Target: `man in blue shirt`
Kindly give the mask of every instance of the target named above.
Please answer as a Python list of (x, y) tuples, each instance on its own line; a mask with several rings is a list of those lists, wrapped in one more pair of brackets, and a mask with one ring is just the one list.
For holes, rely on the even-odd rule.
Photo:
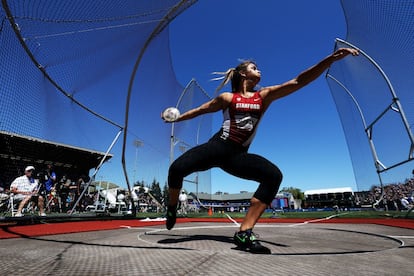
[(54, 187), (54, 186), (56, 182), (57, 178), (56, 174), (53, 169), (53, 165), (49, 164), (47, 166), (45, 178), (46, 178), (45, 184), (46, 194), (50, 194), (50, 193)]

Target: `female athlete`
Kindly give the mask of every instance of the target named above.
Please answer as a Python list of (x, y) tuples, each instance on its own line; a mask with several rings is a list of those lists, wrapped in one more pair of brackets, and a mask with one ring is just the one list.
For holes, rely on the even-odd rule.
[(288, 95), (305, 86), (320, 76), (332, 63), (341, 59), (350, 54), (354, 56), (359, 54), (357, 50), (349, 48), (341, 48), (311, 67), (301, 73), (296, 77), (282, 84), (262, 88), (257, 91), (255, 89), (261, 78), (261, 73), (253, 61), (246, 61), (224, 73), (223, 81), (217, 89), (218, 91), (231, 80), (232, 92), (225, 92), (198, 107), (181, 114), (174, 122), (177, 122), (190, 119), (203, 114), (215, 112), (221, 110), (223, 114), (223, 122), (220, 130), (206, 143), (195, 147), (189, 150), (176, 159), (170, 166), (168, 175), (169, 197), (166, 226), (168, 230), (172, 229), (176, 221), (176, 212), (178, 199), (184, 177), (197, 171), (203, 171), (214, 167), (218, 167), (235, 176), (249, 180), (257, 181), (259, 185), (250, 202), (250, 206), (239, 230), (234, 234), (234, 243), (241, 249), (253, 253), (269, 254), (270, 250), (260, 244), (252, 230), (258, 220), (267, 207), (272, 201), (277, 193), (282, 180), (282, 174), (277, 166), (266, 159), (256, 154), (248, 153), (248, 149), (254, 137), (261, 118), (272, 102)]

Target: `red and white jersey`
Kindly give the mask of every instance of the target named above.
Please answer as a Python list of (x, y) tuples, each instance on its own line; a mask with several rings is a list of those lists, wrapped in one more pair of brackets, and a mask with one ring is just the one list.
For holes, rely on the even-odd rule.
[(262, 99), (259, 93), (255, 92), (252, 97), (248, 98), (243, 97), (240, 93), (234, 93), (231, 103), (223, 112), (224, 121), (223, 122), (220, 137), (225, 140), (231, 140), (245, 147), (248, 147), (254, 138), (258, 124), (263, 113), (263, 108)]

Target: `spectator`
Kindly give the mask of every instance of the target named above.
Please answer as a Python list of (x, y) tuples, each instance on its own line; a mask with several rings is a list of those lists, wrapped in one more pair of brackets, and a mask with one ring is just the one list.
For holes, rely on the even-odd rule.
[(187, 214), (187, 196), (184, 190), (182, 190), (181, 194), (179, 196), (180, 210), (181, 214), (186, 216)]
[(68, 206), (67, 199), (69, 195), (69, 187), (71, 183), (71, 181), (69, 178), (68, 180), (65, 174), (60, 181), (58, 187), (58, 197), (60, 201), (60, 210), (61, 212), (65, 212), (68, 210)]
[(373, 203), (382, 197), (384, 197), (380, 205), (382, 207), (387, 211), (392, 210), (398, 211), (401, 207), (405, 207), (404, 206), (401, 199), (405, 197), (407, 198), (408, 202), (410, 202), (410, 195), (412, 195), (414, 190), (414, 179), (408, 179), (403, 183), (398, 183), (386, 185), (382, 188), (375, 186), (371, 189), (368, 201), (367, 203)]
[(78, 184), (77, 184), (79, 188), (79, 194), (80, 194), (86, 189), (87, 185), (86, 180), (85, 182), (85, 178), (86, 177), (82, 176), (78, 179)]
[(53, 189), (55, 189), (55, 185), (57, 181), (57, 176), (53, 169), (53, 165), (49, 164), (48, 164), (46, 169), (45, 172), (45, 180), (46, 178), (45, 185), (46, 193), (47, 195), (50, 194)]
[(7, 186), (6, 187), (6, 182), (2, 180), (4, 179), (0, 178), (0, 193), (8, 193), (8, 189), (9, 190)]
[[(84, 179), (86, 177), (82, 176), (78, 179), (77, 184), (77, 193), (75, 197), (75, 202), (78, 200), (80, 196), (86, 188), (87, 186), (87, 184)], [(83, 197), (79, 202), (77, 208), (79, 212), (84, 211), (84, 210), (86, 207), (84, 200), (85, 200), (85, 197)]]
[(401, 204), (403, 208), (403, 209), (407, 210), (411, 209), (412, 206), (410, 204), (407, 197), (403, 197), (401, 200)]
[(58, 207), (58, 197), (56, 193), (56, 188), (57, 178), (56, 174), (53, 169), (53, 165), (49, 164), (48, 164), (44, 172), (44, 185), (42, 185), (42, 188), (40, 194), (45, 198), (47, 202), (46, 207), (47, 210), (51, 211), (55, 211)]
[(40, 216), (47, 216), (44, 212), (44, 197), (38, 194), (38, 187), (39, 185), (38, 180), (35, 180), (32, 175), (35, 168), (32, 166), (28, 166), (25, 168), (25, 172), (23, 176), (18, 177), (12, 182), (10, 187), (11, 191), (14, 195), (14, 200), (20, 201), (18, 207), (17, 212), (15, 216), (19, 217), (23, 216), (22, 211), (24, 207), (32, 198), (37, 200), (38, 207), (40, 212)]
[(77, 198), (79, 198), (80, 191), (79, 186), (79, 182), (75, 182), (73, 181), (69, 184), (68, 189), (69, 187), (69, 193), (67, 199), (67, 207), (69, 208), (73, 208), (73, 206), (76, 202)]

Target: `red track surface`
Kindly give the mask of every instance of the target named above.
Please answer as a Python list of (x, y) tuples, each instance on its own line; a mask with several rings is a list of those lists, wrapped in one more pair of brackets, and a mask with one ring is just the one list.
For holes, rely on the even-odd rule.
[[(162, 221), (145, 221), (134, 219), (128, 220), (112, 220), (90, 221), (66, 222), (37, 224), (31, 225), (2, 225), (0, 229), (0, 239), (26, 237), (32, 237), (48, 235), (71, 233), (93, 231), (118, 229), (124, 227), (141, 227), (162, 225), (166, 222)], [(392, 218), (376, 219), (348, 219), (344, 218), (332, 219), (278, 219), (262, 219), (258, 221), (261, 223), (302, 223), (306, 222), (311, 223), (336, 223), (359, 224), (374, 224), (405, 228), (414, 229), (414, 220), (410, 219), (396, 219)], [(229, 222), (229, 219), (215, 218), (179, 218), (176, 223), (197, 222)], [(241, 218), (235, 221), (241, 222)]]

